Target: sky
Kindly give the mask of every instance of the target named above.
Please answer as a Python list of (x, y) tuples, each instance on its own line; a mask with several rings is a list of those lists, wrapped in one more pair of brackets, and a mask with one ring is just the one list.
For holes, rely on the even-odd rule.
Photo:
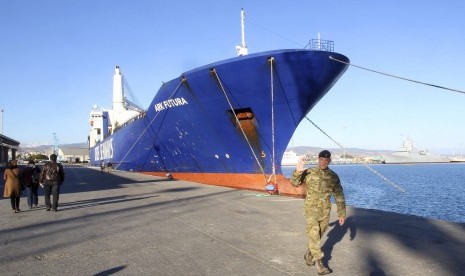
[[(459, 90), (465, 92), (465, 0), (419, 0), (364, 1), (262, 0), (249, 1), (233, 0), (160, 1), (154, 0), (0, 0), (0, 88), (1, 130), (3, 134), (18, 141), (23, 145), (54, 143), (54, 132), (61, 144), (86, 142), (89, 129), (89, 114), (93, 105), (111, 108), (112, 92), (112, 79), (115, 65), (119, 65), (133, 92), (142, 106), (147, 109), (162, 83), (170, 80), (193, 68), (235, 56), (235, 46), (241, 43), (240, 10), (244, 7), (246, 42), (250, 53), (279, 49), (302, 49), (320, 33), (321, 38), (334, 41), (335, 51), (347, 56), (353, 64), (390, 74)], [(307, 116), (336, 141), (345, 147), (378, 150), (398, 150), (404, 139), (411, 138), (418, 148), (451, 155), (465, 153), (465, 94), (413, 83), (374, 73), (351, 66), (335, 85)], [(288, 147), (305, 146), (337, 148), (337, 145), (306, 120), (302, 120)]]

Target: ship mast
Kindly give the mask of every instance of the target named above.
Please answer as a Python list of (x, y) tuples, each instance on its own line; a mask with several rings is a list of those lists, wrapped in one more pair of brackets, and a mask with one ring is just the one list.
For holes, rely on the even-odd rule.
[(238, 56), (243, 56), (248, 54), (248, 49), (245, 42), (245, 24), (244, 26), (245, 12), (243, 8), (241, 10), (241, 26), (242, 44), (237, 46), (236, 47), (236, 51)]

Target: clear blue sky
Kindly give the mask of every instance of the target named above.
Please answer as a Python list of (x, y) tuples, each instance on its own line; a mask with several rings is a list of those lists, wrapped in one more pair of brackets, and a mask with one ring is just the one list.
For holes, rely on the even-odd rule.
[[(113, 67), (118, 64), (142, 106), (146, 109), (162, 83), (198, 66), (235, 56), (235, 46), (240, 43), (240, 8), (246, 10), (246, 40), (250, 53), (282, 48), (302, 48), (320, 32), (322, 39), (334, 40), (336, 51), (348, 56), (353, 64), (405, 77), (465, 91), (465, 2), (460, 0), (452, 1), (413, 0), (375, 1), (316, 1), (310, 0), (288, 1), (259, 0), (255, 1), (228, 1), (80, 0), (15, 0), (0, 0), (0, 108), (4, 109), (3, 116), (3, 134), (26, 144), (37, 143), (53, 144), (53, 133), (57, 133), (60, 143), (85, 142), (89, 131), (89, 112), (94, 104), (111, 107)], [(345, 147), (397, 150), (406, 136), (412, 138), (418, 147), (451, 154), (453, 149), (459, 154), (465, 146), (465, 94), (450, 92), (386, 77), (350, 67), (336, 85), (307, 116)], [(306, 120), (299, 125), (290, 146), (338, 147)]]

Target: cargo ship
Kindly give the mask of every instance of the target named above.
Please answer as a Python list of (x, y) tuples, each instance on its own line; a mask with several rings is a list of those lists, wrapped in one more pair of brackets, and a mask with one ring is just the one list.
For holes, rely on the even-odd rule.
[(285, 151), (281, 160), (281, 166), (296, 166), (299, 160), (300, 156), (297, 155), (297, 153), (291, 150), (287, 151)]
[(243, 35), (242, 44), (236, 48), (239, 56), (183, 72), (178, 77), (163, 84), (147, 108), (141, 108), (131, 102), (124, 87), (123, 78), (120, 68), (116, 66), (113, 81), (113, 104), (111, 109), (102, 109), (95, 105), (90, 114), (91, 129), (88, 138), (91, 164), (95, 166), (110, 161), (116, 169), (208, 184), (254, 190), (264, 190), (265, 186), (274, 185), (281, 195), (303, 195), (302, 188), (293, 188), (282, 174), (281, 169), (282, 156), (295, 130), (301, 121), (332, 87), (347, 69), (349, 58), (334, 51), (333, 42), (319, 39), (312, 40), (310, 49), (294, 49), (274, 50), (252, 54), (248, 54)]

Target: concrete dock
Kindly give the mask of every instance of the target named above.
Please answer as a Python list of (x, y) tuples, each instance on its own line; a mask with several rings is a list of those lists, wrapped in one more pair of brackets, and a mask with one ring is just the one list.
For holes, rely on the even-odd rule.
[[(28, 209), (25, 196), (21, 198), (21, 213), (12, 213), (9, 198), (0, 199), (0, 275), (7, 275), (317, 275), (315, 267), (306, 266), (303, 256), (306, 250), (305, 226), (302, 199), (277, 196), (268, 196), (264, 193), (226, 188), (160, 178), (135, 173), (116, 171), (110, 174), (101, 173), (99, 169), (80, 166), (66, 166), (66, 180), (61, 189), (59, 212), (45, 211), (43, 196), (39, 196), (39, 208)], [(465, 224), (454, 223), (386, 212), (348, 207), (346, 225), (338, 226), (334, 205), (331, 216), (332, 223), (324, 238), (325, 261), (333, 272), (329, 275), (465, 275)]]

